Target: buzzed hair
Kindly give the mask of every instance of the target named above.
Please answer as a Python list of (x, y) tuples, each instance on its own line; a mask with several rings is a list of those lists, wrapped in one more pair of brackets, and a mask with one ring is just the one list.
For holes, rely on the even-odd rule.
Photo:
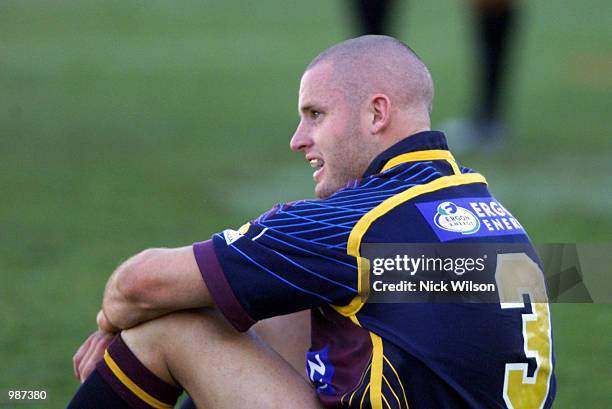
[(318, 55), (307, 67), (307, 71), (322, 63), (330, 63), (333, 69), (332, 80), (354, 101), (362, 101), (369, 95), (376, 93), (383, 93), (391, 98), (395, 104), (408, 108), (425, 109), (427, 114), (431, 113), (434, 90), (432, 77), (427, 67), (413, 50), (402, 42), (390, 36), (376, 35), (366, 35), (341, 42), (327, 49)]

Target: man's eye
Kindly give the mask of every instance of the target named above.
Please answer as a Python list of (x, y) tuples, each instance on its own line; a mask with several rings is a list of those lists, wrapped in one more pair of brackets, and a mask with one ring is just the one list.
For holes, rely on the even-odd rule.
[(317, 111), (311, 111), (311, 118), (313, 119), (317, 119), (321, 116), (321, 112)]

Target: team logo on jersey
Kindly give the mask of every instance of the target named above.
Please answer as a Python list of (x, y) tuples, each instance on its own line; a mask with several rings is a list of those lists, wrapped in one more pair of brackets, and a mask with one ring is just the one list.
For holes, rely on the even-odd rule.
[(447, 241), (470, 237), (477, 237), (500, 236), (515, 234), (525, 234), (523, 228), (513, 215), (492, 197), (465, 197), (448, 199), (444, 201), (439, 201), (416, 203), (418, 209), (440, 241)]
[(232, 244), (239, 239), (244, 236), (249, 229), (250, 225), (250, 223), (246, 223), (237, 230), (229, 229), (224, 230), (223, 232), (223, 236), (228, 246)]
[(318, 393), (328, 395), (334, 395), (336, 392), (331, 383), (332, 377), (334, 373), (334, 368), (329, 359), (328, 352), (329, 354), (329, 344), (326, 347), (319, 351), (307, 352), (307, 371), (309, 378), (316, 388)]
[(465, 208), (459, 206), (452, 202), (449, 201), (438, 204), (436, 215), (434, 217), (434, 222), (436, 226), (444, 230), (463, 234), (464, 235), (475, 234), (480, 228), (480, 222), (476, 216), (472, 212)]

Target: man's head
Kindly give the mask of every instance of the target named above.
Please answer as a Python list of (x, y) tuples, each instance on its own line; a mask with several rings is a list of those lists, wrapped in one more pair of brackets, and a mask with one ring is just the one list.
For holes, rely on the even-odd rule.
[(427, 68), (410, 48), (392, 37), (369, 35), (345, 41), (324, 51), (311, 62), (302, 77), (299, 94), (299, 106), (300, 122), (290, 143), (292, 150), (301, 152), (317, 171), (312, 175), (316, 183), (315, 192), (318, 197), (326, 198), (351, 181), (361, 177), (372, 160), (380, 153), (408, 135), (430, 128), (429, 116), (433, 97), (433, 83)]

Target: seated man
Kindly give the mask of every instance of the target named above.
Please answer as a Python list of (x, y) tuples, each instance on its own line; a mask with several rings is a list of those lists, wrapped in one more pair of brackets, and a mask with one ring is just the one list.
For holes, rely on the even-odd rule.
[[(434, 85), (427, 68), (411, 49), (389, 36), (364, 36), (337, 44), (316, 57), (302, 76), (299, 93), (300, 121), (289, 146), (302, 153), (314, 169), (316, 199), (279, 205), (235, 231), (228, 229), (203, 242), (177, 249), (148, 249), (126, 261), (110, 276), (97, 320), (99, 328), (74, 356), (75, 371), (83, 383), (70, 404), (71, 408), (172, 408), (182, 390), (186, 390), (198, 408), (310, 408), (333, 407), (364, 408), (550, 408), (555, 392), (550, 316), (543, 286), (539, 286), (539, 298), (515, 283), (527, 272), (541, 278), (537, 257), (523, 228), (489, 192), (484, 177), (456, 163), (442, 133), (429, 130)], [(366, 303), (369, 286), (369, 261), (363, 257), (364, 243), (467, 243), (469, 254), (479, 254), (493, 242), (497, 253), (484, 264), (485, 273), (498, 280), (500, 294), (493, 303)]]

